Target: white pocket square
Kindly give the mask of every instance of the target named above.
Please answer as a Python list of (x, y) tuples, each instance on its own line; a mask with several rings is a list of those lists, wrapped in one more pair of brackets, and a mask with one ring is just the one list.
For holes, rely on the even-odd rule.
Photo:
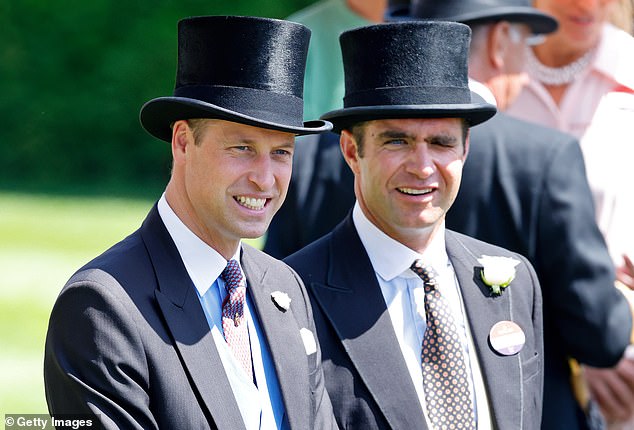
[(314, 336), (312, 332), (306, 328), (301, 328), (300, 333), (307, 355), (314, 354), (317, 350), (317, 345)]

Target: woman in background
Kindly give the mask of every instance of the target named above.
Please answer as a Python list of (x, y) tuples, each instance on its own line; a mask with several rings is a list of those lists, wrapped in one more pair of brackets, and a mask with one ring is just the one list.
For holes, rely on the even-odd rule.
[[(589, 180), (595, 202), (597, 222), (604, 236), (617, 270), (618, 283), (633, 304), (632, 294), (634, 271), (631, 259), (634, 255), (634, 170), (631, 165), (634, 154), (634, 36), (611, 23), (618, 19), (620, 26), (632, 28), (632, 0), (535, 0), (534, 6), (559, 19), (559, 30), (545, 38), (543, 43), (528, 49), (528, 73), (531, 80), (507, 113), (570, 133), (580, 139)], [(634, 428), (634, 361), (624, 358), (615, 369), (602, 370), (586, 368), (586, 379), (593, 397), (599, 404), (606, 419), (614, 429)]]

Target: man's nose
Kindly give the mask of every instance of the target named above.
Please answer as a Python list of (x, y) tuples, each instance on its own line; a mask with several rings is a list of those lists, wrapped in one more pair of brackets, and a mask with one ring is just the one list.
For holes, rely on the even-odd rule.
[(256, 157), (254, 161), (248, 176), (248, 179), (257, 186), (259, 190), (269, 190), (275, 185), (275, 179), (271, 157), (267, 154), (261, 154)]
[(432, 175), (435, 169), (433, 157), (427, 144), (416, 145), (416, 146), (412, 151), (407, 160), (406, 170), (411, 173), (421, 178), (426, 178)]

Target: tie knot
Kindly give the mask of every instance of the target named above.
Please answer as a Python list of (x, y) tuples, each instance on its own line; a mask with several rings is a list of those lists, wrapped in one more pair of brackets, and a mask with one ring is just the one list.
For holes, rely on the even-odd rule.
[(420, 260), (415, 260), (409, 268), (420, 277), (423, 281), (425, 285), (436, 285), (436, 278), (437, 274), (433, 268), (429, 265), (427, 265)]
[(238, 287), (242, 278), (242, 274), (238, 262), (234, 259), (228, 261), (227, 265), (221, 274), (221, 278), (223, 279), (226, 284), (226, 289), (229, 291), (234, 289)]

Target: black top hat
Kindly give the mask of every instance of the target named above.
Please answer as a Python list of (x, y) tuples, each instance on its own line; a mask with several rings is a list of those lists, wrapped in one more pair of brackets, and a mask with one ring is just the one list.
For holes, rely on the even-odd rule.
[(326, 113), (321, 117), (332, 122), (337, 132), (359, 122), (375, 119), (404, 118), (436, 118), (453, 117), (464, 118), (472, 125), (484, 122), (495, 114), (497, 109), (469, 90), (467, 63), (471, 32), (468, 26), (453, 22), (429, 21), (412, 21), (373, 25), (344, 32), (340, 38), (344, 66), (345, 82), (344, 108)]
[(143, 126), (153, 136), (166, 141), (171, 141), (171, 124), (178, 120), (200, 118), (217, 118), (274, 130), (286, 131), (300, 135), (318, 133), (330, 130), (331, 125), (325, 121), (303, 122), (303, 86), (307, 51), (311, 30), (300, 24), (274, 19), (234, 16), (207, 16), (182, 19), (178, 25), (178, 63), (175, 89), (172, 97), (161, 97), (149, 101), (141, 108), (140, 119)]
[(558, 23), (555, 18), (531, 6), (531, 0), (412, 0), (410, 6), (396, 6), (386, 12), (386, 20), (393, 21), (407, 19), (437, 20), (454, 21), (469, 24), (474, 24), (505, 20), (511, 22), (523, 23), (529, 26), (534, 34), (545, 34), (553, 32), (557, 29)]

